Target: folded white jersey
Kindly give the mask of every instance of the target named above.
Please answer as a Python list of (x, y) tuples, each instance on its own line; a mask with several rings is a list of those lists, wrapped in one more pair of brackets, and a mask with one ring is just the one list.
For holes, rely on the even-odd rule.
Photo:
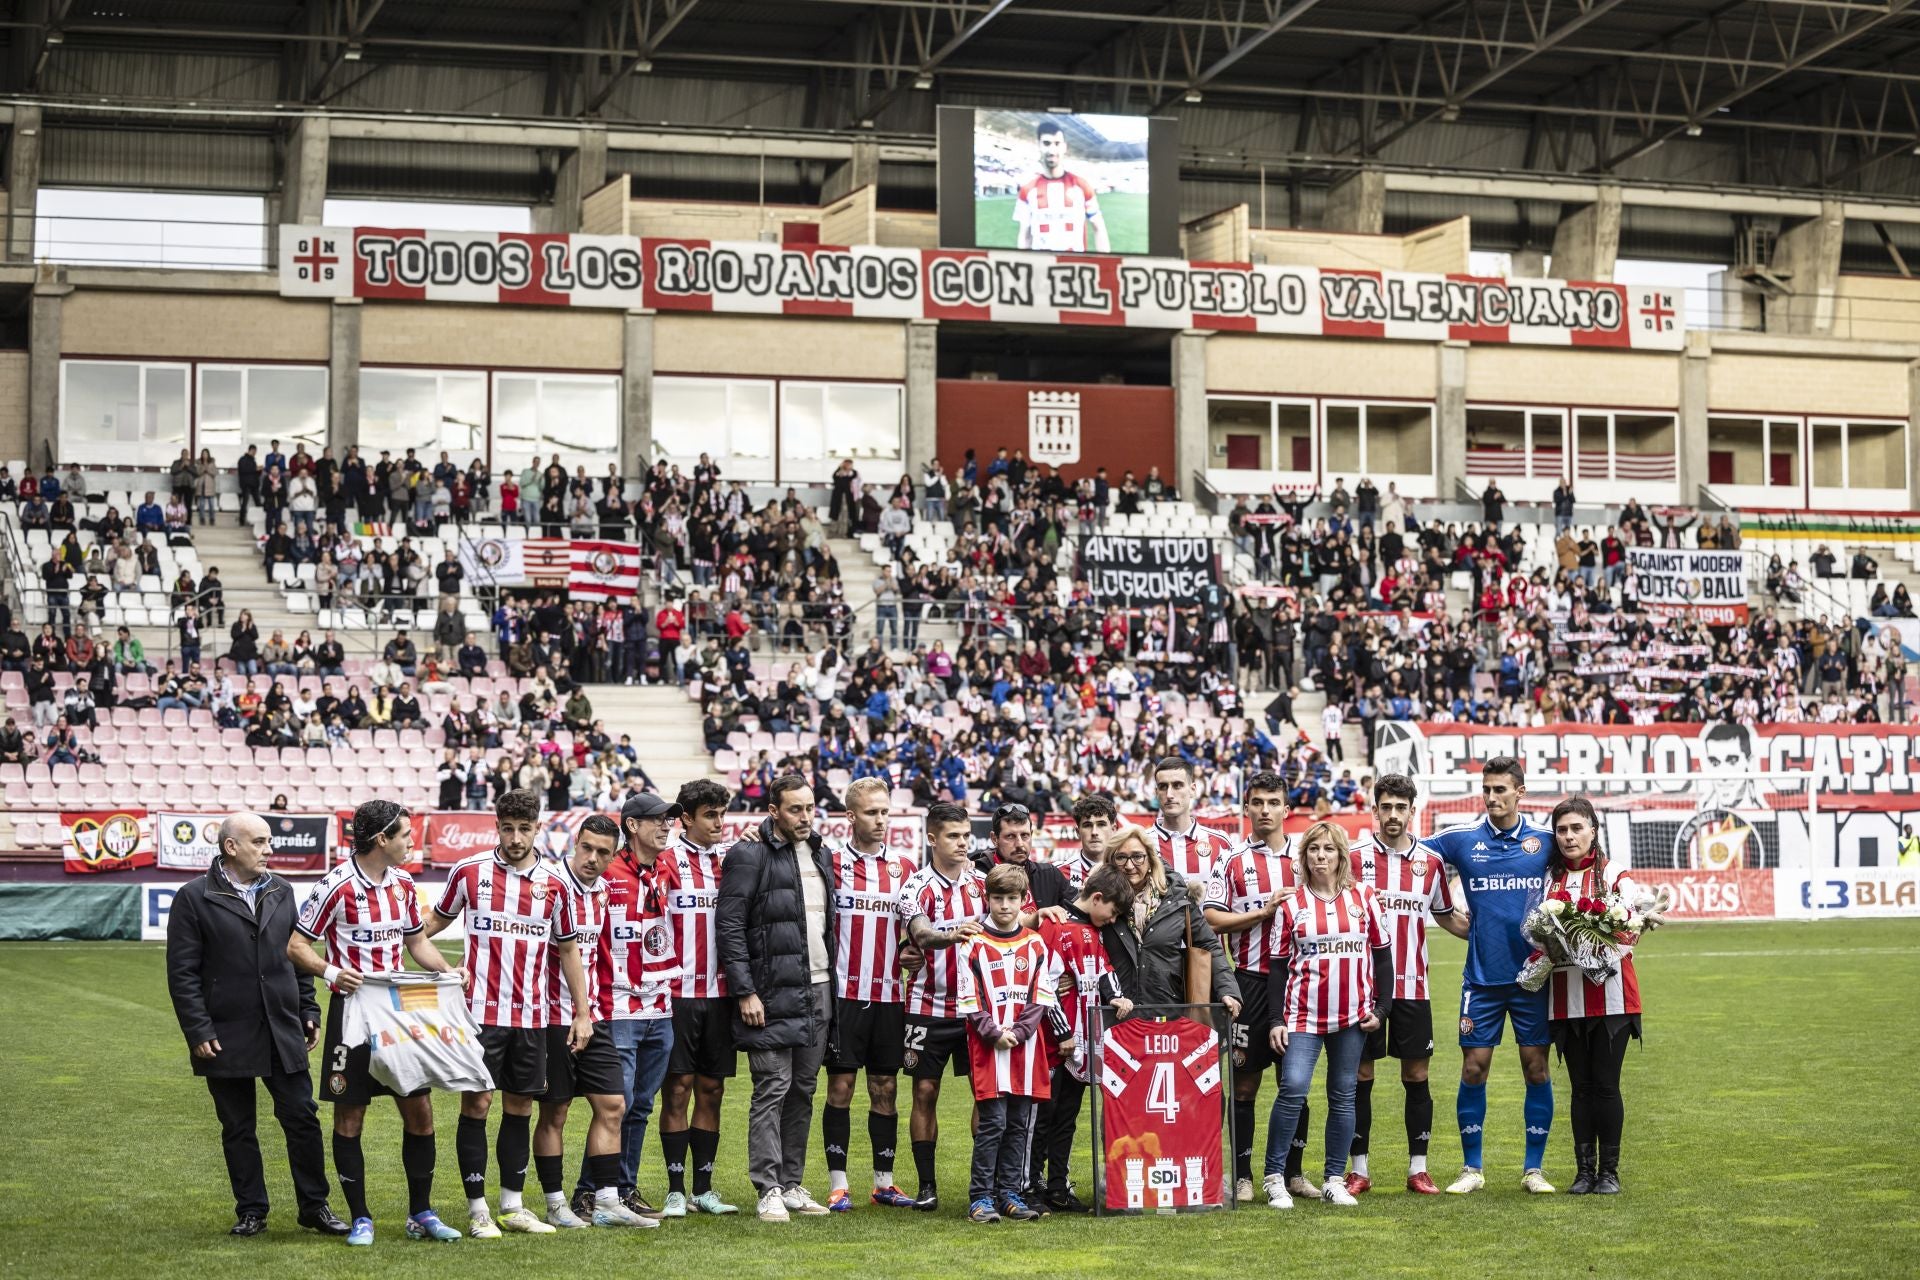
[(404, 972), (383, 972), (366, 975), (363, 985), (348, 997), (342, 1024), (342, 1040), (347, 1046), (369, 1045), (371, 1075), (402, 1097), (425, 1087), (462, 1092), (490, 1090), (495, 1086), (487, 1069), (479, 1037), (458, 976)]

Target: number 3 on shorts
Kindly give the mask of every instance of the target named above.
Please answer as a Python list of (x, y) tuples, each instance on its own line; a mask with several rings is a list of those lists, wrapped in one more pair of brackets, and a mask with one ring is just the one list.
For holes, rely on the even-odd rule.
[(344, 1072), (347, 1068), (347, 1062), (349, 1050), (349, 1046), (342, 1044), (335, 1044), (333, 1048), (333, 1061), (328, 1070), (335, 1072)]

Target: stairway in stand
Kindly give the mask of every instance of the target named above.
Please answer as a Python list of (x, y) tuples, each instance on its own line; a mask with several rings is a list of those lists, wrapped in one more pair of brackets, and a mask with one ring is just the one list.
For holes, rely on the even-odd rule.
[(631, 734), (640, 762), (663, 796), (671, 800), (683, 783), (699, 778), (726, 780), (713, 770), (711, 755), (705, 750), (699, 704), (688, 699), (683, 687), (654, 686), (590, 685), (585, 688), (597, 717), (605, 721), (609, 734), (617, 741), (621, 734)]

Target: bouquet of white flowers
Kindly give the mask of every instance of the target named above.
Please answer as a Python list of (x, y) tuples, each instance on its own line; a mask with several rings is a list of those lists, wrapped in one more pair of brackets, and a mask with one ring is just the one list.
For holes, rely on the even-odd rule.
[(1620, 948), (1663, 923), (1669, 902), (1666, 890), (1643, 889), (1635, 885), (1631, 894), (1609, 893), (1600, 897), (1575, 897), (1563, 886), (1545, 897), (1524, 920), (1521, 933), (1536, 946), (1515, 979), (1524, 990), (1535, 991), (1543, 988), (1555, 966), (1571, 964), (1578, 967), (1590, 983), (1603, 984), (1617, 973)]

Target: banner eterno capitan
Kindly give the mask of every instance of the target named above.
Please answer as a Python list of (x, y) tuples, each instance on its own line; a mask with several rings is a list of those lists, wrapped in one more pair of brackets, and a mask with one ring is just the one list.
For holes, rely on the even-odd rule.
[(1653, 286), (1248, 264), (1191, 263), (1185, 260), (1000, 251), (769, 244), (590, 235), (283, 225), (280, 230), (280, 292), (286, 297), (351, 298), (706, 312), (1219, 330), (1251, 333), (1678, 351), (1685, 341), (1677, 292)]

